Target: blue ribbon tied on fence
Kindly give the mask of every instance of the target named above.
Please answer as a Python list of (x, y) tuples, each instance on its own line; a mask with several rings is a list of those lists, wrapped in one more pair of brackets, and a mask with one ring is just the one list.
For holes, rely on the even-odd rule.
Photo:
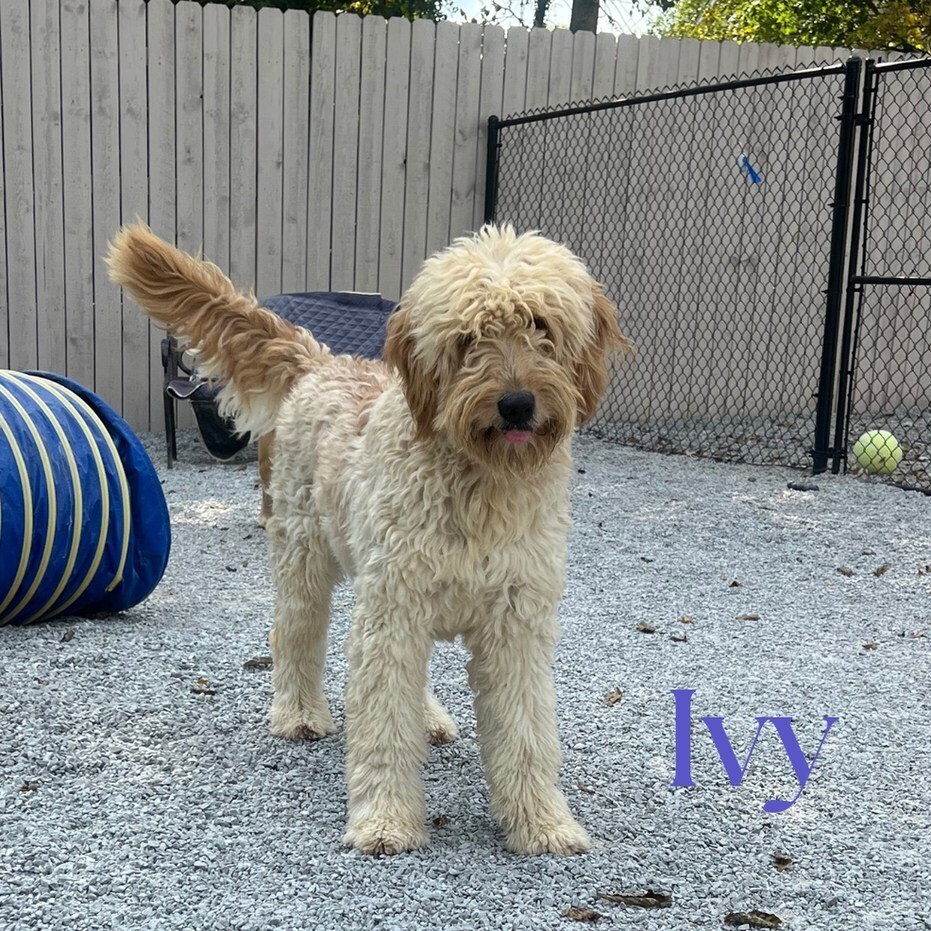
[(746, 174), (748, 178), (753, 184), (758, 185), (763, 182), (763, 178), (754, 168), (746, 154), (742, 153), (738, 159), (738, 164), (742, 172)]

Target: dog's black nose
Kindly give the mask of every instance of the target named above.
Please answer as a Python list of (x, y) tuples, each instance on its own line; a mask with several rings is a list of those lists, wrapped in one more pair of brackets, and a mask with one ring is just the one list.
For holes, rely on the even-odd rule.
[(526, 426), (531, 422), (535, 407), (534, 395), (527, 391), (508, 393), (500, 398), (497, 405), (500, 415), (508, 426)]

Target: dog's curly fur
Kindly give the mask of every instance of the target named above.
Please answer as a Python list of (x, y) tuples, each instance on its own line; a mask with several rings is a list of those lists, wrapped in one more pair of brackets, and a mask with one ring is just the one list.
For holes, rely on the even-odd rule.
[(551, 665), (565, 570), (569, 508), (570, 438), (575, 427), (592, 416), (607, 384), (609, 355), (629, 345), (618, 328), (615, 309), (578, 258), (544, 237), (488, 227), (429, 259), (389, 320), (384, 363), (334, 355), (305, 331), (296, 329), (238, 291), (214, 265), (181, 253), (139, 223), (121, 230), (110, 248), (110, 275), (156, 320), (200, 347), (199, 366), (227, 379), (220, 403), (242, 431), (275, 435), (268, 540), (277, 594), (272, 642), (275, 688), (270, 730), (287, 738), (322, 737), (335, 731), (322, 683), (331, 591), (343, 574), (353, 577), (356, 598), (347, 650), (350, 668), (346, 696), (348, 811), (347, 844), (367, 853), (396, 853), (426, 845), (424, 796), (419, 771), (427, 756), (427, 742), (454, 739), (456, 725), (431, 693), (427, 670), (434, 640), (461, 637), (471, 653), (468, 669), (493, 813), (504, 829), (508, 849), (525, 854), (581, 852), (590, 844), (584, 829), (574, 821), (558, 785), (560, 753)]

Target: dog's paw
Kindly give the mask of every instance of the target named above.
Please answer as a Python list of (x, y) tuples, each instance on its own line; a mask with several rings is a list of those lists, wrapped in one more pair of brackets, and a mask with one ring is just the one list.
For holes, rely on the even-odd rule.
[(409, 824), (383, 818), (374, 818), (349, 825), (343, 839), (343, 843), (363, 853), (375, 856), (394, 855), (421, 848), (428, 844), (428, 834), (422, 825)]
[(441, 745), (450, 743), (458, 738), (458, 728), (453, 718), (439, 704), (432, 708), (428, 705), (425, 711), (425, 730), (428, 742), (434, 745)]
[(273, 703), (271, 710), (269, 728), (272, 734), (289, 740), (312, 739), (319, 739), (336, 732), (337, 728), (330, 712), (326, 706), (309, 709), (277, 706)]
[(514, 853), (526, 855), (538, 855), (548, 853), (562, 855), (572, 855), (587, 852), (590, 848), (590, 841), (586, 832), (578, 823), (571, 819), (563, 821), (553, 821), (519, 825), (507, 834), (506, 847)]
[(456, 740), (458, 736), (458, 730), (455, 723), (451, 719), (448, 724), (428, 726), (426, 732), (428, 742), (434, 746), (438, 746), (450, 743)]

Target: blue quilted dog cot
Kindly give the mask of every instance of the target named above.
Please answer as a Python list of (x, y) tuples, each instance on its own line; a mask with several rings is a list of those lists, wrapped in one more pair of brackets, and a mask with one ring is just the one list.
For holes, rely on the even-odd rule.
[(129, 608), (148, 596), (162, 577), (170, 550), (169, 516), (160, 481), (142, 445), (126, 423), (100, 397), (61, 375), (0, 370), (0, 624), (24, 624), (65, 614), (109, 613)]

